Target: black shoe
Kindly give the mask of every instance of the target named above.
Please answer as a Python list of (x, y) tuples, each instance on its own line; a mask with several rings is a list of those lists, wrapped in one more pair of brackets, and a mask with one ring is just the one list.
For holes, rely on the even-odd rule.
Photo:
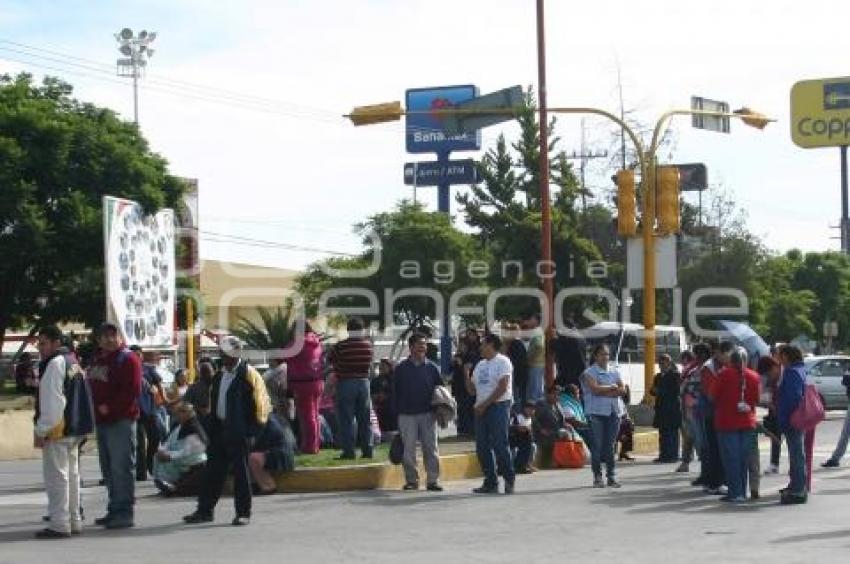
[(826, 468), (832, 468), (839, 467), (839, 461), (831, 458), (821, 464), (821, 467)]
[(782, 495), (780, 499), (780, 504), (784, 505), (803, 504), (807, 503), (807, 495), (804, 494), (802, 495), (787, 493)]
[(105, 479), (101, 479), (97, 481), (99, 486), (104, 486), (105, 484)]
[(617, 489), (622, 487), (622, 486), (616, 479), (612, 478), (607, 478), (606, 483), (607, 487), (609, 487)]
[(132, 518), (114, 518), (109, 521), (105, 526), (106, 529), (114, 530), (121, 529), (125, 529), (134, 527), (134, 522)]
[(515, 489), (515, 483), (513, 482), (505, 482), (504, 487), (504, 492), (506, 495), (510, 495), (514, 493)]
[(176, 487), (168, 482), (159, 479), (155, 479), (154, 482), (155, 487), (165, 496), (170, 496), (174, 494), (176, 490)]
[[(402, 489), (404, 490), (402, 491), (411, 491), (418, 490), (419, 486), (417, 483), (409, 482), (404, 485)], [(428, 487), (429, 487), (430, 490), (430, 484)]]
[(342, 454), (335, 459), (337, 460), (355, 460), (356, 456), (353, 454)]
[(485, 484), (480, 487), (475, 488), (471, 491), (476, 494), (493, 494), (498, 493), (498, 486)]
[(369, 450), (371, 451), (364, 451), (361, 456), (361, 458), (368, 459), (373, 459), (373, 451)]
[(759, 500), (760, 498), (760, 493), (757, 491), (751, 491), (751, 492), (750, 496), (752, 500)]
[(110, 514), (105, 515), (105, 516), (97, 518), (94, 520), (94, 524), (100, 526), (104, 526), (108, 524), (113, 518)]
[(232, 520), (231, 525), (236, 526), (245, 526), (249, 524), (250, 524), (250, 517), (242, 516), (237, 516)]
[(440, 492), (444, 491), (444, 489), (440, 484), (436, 483), (431, 483), (426, 485), (428, 486), (426, 487), (427, 491), (436, 492)]
[(691, 483), (692, 486), (704, 486), (706, 482), (705, 482), (704, 478), (700, 477), (699, 477), (694, 480)]
[(203, 513), (196, 511), (189, 515), (183, 517), (183, 521), (188, 524), (193, 524), (204, 523), (213, 521), (213, 514)]
[(42, 540), (63, 539), (72, 537), (70, 533), (59, 532), (49, 528), (45, 528), (35, 533), (35, 538)]

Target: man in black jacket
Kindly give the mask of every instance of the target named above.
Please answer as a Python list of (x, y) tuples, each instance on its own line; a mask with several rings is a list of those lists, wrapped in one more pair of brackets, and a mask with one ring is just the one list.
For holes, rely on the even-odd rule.
[(247, 525), (250, 521), (252, 500), (248, 458), (252, 444), (263, 428), (270, 414), (271, 406), (262, 377), (240, 357), (242, 344), (236, 337), (223, 337), (220, 345), (224, 369), (213, 379), (210, 395), (210, 412), (206, 427), (209, 433), (210, 443), (207, 451), (208, 459), (195, 512), (184, 517), (185, 522), (191, 524), (212, 521), (214, 509), (220, 497), (228, 471), (232, 465), (234, 477), (234, 500), (236, 515), (232, 522), (234, 526)]

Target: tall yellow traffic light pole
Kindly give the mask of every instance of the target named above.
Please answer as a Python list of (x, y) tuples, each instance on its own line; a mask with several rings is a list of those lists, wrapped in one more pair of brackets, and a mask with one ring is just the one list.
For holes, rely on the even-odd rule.
[[(746, 124), (762, 130), (769, 122), (776, 121), (746, 107), (731, 113), (689, 109), (673, 110), (664, 113), (656, 122), (649, 150), (645, 149), (640, 139), (624, 121), (609, 112), (597, 108), (575, 107), (557, 107), (546, 109), (552, 114), (588, 114), (602, 116), (616, 123), (628, 136), (636, 148), (641, 176), (641, 223), (643, 246), (643, 278), (644, 298), (643, 302), (644, 348), (644, 369), (645, 391), (650, 390), (654, 376), (656, 352), (655, 341), (656, 308), (655, 251), (656, 187), (656, 155), (663, 127), (670, 118), (677, 115), (695, 115), (741, 119)], [(404, 115), (419, 113), (450, 116), (455, 115), (516, 115), (527, 108), (504, 108), (446, 109), (423, 112), (406, 112), (399, 101), (383, 104), (355, 107), (347, 116), (355, 126), (368, 125), (398, 120)], [(627, 177), (618, 175), (618, 179)], [(662, 176), (669, 174), (662, 171)]]

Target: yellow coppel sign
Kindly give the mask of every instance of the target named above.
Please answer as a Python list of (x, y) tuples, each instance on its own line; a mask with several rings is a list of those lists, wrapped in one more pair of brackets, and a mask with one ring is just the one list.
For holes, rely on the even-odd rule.
[(850, 145), (850, 77), (799, 81), (791, 88), (791, 135), (794, 143), (802, 148), (828, 147)]

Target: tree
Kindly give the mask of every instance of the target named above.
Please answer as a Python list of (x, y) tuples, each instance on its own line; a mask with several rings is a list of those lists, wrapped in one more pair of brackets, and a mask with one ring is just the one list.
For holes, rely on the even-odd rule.
[(162, 207), (178, 205), (183, 189), (183, 182), (167, 173), (167, 162), (153, 153), (135, 125), (121, 121), (113, 111), (72, 99), (72, 86), (55, 78), (46, 78), (40, 86), (33, 84), (31, 75), (21, 74), (13, 78), (8, 75), (0, 76), (0, 187), (0, 279), (0, 344), (9, 327), (37, 320), (41, 324), (59, 321), (79, 321), (92, 326), (102, 319), (105, 302), (101, 197), (111, 195), (136, 200), (149, 213)]
[[(520, 287), (539, 288), (543, 283), (538, 271), (542, 254), (541, 243), (541, 195), (539, 174), (540, 152), (540, 131), (533, 93), (529, 91), (526, 96), (526, 108), (516, 117), (521, 129), (520, 138), (509, 147), (504, 135), (500, 135), (495, 148), (490, 149), (478, 164), (482, 184), (470, 186), (470, 191), (456, 196), (467, 224), (476, 230), (476, 237), (492, 257), (489, 284), (491, 288)], [(559, 139), (550, 135), (549, 152), (551, 175), (550, 182), (557, 188), (552, 204), (552, 245), (555, 268), (554, 284), (556, 290), (570, 286), (596, 286), (596, 281), (588, 275), (589, 262), (601, 259), (597, 247), (579, 232), (580, 218), (575, 206), (582, 192), (565, 154), (557, 151)], [(535, 298), (499, 300), (496, 315), (513, 319), (538, 306)], [(569, 309), (577, 308), (584, 300), (570, 300)], [(553, 131), (556, 120), (552, 118), (549, 131)]]
[[(472, 237), (454, 227), (449, 216), (443, 213), (425, 211), (422, 205), (404, 200), (393, 211), (376, 214), (355, 228), (362, 235), (365, 249), (359, 256), (350, 258), (333, 258), (319, 264), (312, 265), (298, 281), (297, 288), (304, 301), (308, 315), (315, 316), (320, 298), (328, 290), (355, 287), (366, 291), (376, 298), (378, 310), (372, 314), (362, 316), (368, 321), (373, 321), (384, 327), (388, 318), (395, 324), (410, 328), (433, 324), (437, 313), (434, 300), (422, 294), (433, 290), (442, 297), (447, 308), (451, 296), (456, 290), (476, 284), (472, 261), (480, 260), (483, 256)], [(376, 239), (380, 242), (380, 265), (372, 275), (358, 279), (328, 275), (327, 267), (342, 270), (362, 269), (370, 265), (378, 250), (374, 244)], [(329, 300), (329, 307), (362, 307), (370, 305), (368, 299), (350, 294)], [(412, 290), (410, 295), (399, 296), (395, 300), (393, 294)]]
[(261, 319), (261, 323), (256, 323), (242, 316), (233, 334), (244, 342), (248, 348), (257, 351), (270, 351), (274, 349), (281, 349), (290, 343), (293, 337), (295, 316), (291, 302), (283, 307), (279, 307), (273, 310), (268, 308), (258, 307), (257, 312)]

